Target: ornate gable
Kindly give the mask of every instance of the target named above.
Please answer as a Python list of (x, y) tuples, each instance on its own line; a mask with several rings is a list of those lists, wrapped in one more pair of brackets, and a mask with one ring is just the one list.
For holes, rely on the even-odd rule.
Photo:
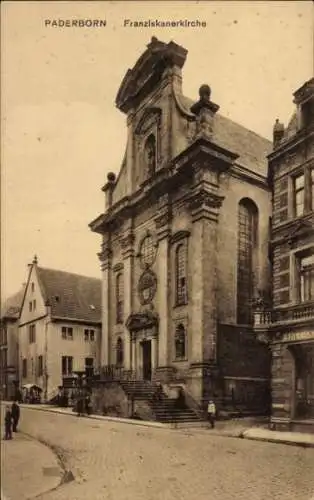
[(116, 105), (122, 112), (127, 113), (133, 107), (139, 103), (160, 81), (165, 69), (174, 65), (182, 68), (186, 58), (187, 50), (171, 41), (167, 44), (158, 40), (156, 37), (152, 37), (151, 42), (148, 44), (147, 49), (137, 62), (133, 68), (128, 70), (122, 82), (116, 98)]

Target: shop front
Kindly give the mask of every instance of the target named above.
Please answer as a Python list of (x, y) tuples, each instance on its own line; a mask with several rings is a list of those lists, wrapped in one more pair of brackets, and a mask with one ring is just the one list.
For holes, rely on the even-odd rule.
[(299, 331), (295, 332), (284, 332), (271, 343), (272, 355), (272, 413), (271, 422), (272, 428), (284, 430), (299, 430), (314, 433), (314, 331)]

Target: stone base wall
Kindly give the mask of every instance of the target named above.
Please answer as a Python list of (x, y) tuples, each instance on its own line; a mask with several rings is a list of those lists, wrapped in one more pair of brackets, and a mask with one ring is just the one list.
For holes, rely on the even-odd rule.
[(131, 401), (118, 382), (107, 382), (98, 385), (92, 389), (92, 399), (91, 397), (93, 413), (102, 415), (126, 418), (130, 418), (135, 413), (143, 420), (154, 420), (155, 418), (153, 411), (147, 402), (142, 400), (137, 400)]
[(130, 404), (126, 395), (121, 387), (119, 383), (113, 382), (105, 382), (107, 383), (100, 384), (92, 389), (92, 395), (91, 400), (93, 411), (93, 413), (110, 416), (126, 417), (130, 416), (131, 412)]
[(222, 384), (223, 390), (221, 394), (221, 406), (223, 410), (231, 413), (242, 414), (246, 415), (251, 414), (270, 415), (270, 385), (269, 381), (262, 380), (235, 379), (222, 379)]

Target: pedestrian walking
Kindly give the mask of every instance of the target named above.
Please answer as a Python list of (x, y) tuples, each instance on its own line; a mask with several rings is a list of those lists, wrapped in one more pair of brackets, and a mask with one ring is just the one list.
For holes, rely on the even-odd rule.
[(17, 428), (20, 417), (20, 408), (18, 402), (19, 401), (14, 401), (11, 407), (11, 411), (13, 424), (13, 432), (17, 432)]
[(11, 410), (9, 406), (6, 406), (5, 415), (5, 435), (4, 439), (8, 440), (11, 439), (12, 439), (12, 415)]
[(208, 417), (208, 421), (210, 422), (211, 426), (211, 428), (214, 428), (215, 426), (216, 408), (216, 406), (213, 400), (209, 400), (207, 409)]

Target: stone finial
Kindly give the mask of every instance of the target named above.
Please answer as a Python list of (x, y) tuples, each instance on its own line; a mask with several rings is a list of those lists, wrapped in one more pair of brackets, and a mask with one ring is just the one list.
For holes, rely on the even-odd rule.
[(205, 102), (209, 102), (210, 100), (211, 93), (211, 89), (209, 85), (208, 84), (204, 84), (200, 86), (199, 91), (199, 96), (201, 101)]
[(279, 144), (284, 135), (285, 130), (284, 126), (285, 125), (278, 121), (280, 120), (277, 118), (274, 125), (273, 130), (273, 142), (275, 147)]
[(107, 179), (108, 183), (113, 184), (114, 182), (115, 184), (116, 176), (113, 172), (109, 172), (107, 175)]
[(211, 94), (211, 89), (209, 85), (204, 84), (199, 87), (199, 99), (196, 103), (192, 105), (190, 109), (192, 113), (196, 115), (196, 138), (202, 137), (206, 137), (210, 139), (213, 133), (214, 117), (215, 113), (219, 110), (219, 106), (210, 100)]
[(34, 255), (34, 257), (32, 263), (33, 265), (37, 265), (38, 264), (38, 260), (37, 255)]

